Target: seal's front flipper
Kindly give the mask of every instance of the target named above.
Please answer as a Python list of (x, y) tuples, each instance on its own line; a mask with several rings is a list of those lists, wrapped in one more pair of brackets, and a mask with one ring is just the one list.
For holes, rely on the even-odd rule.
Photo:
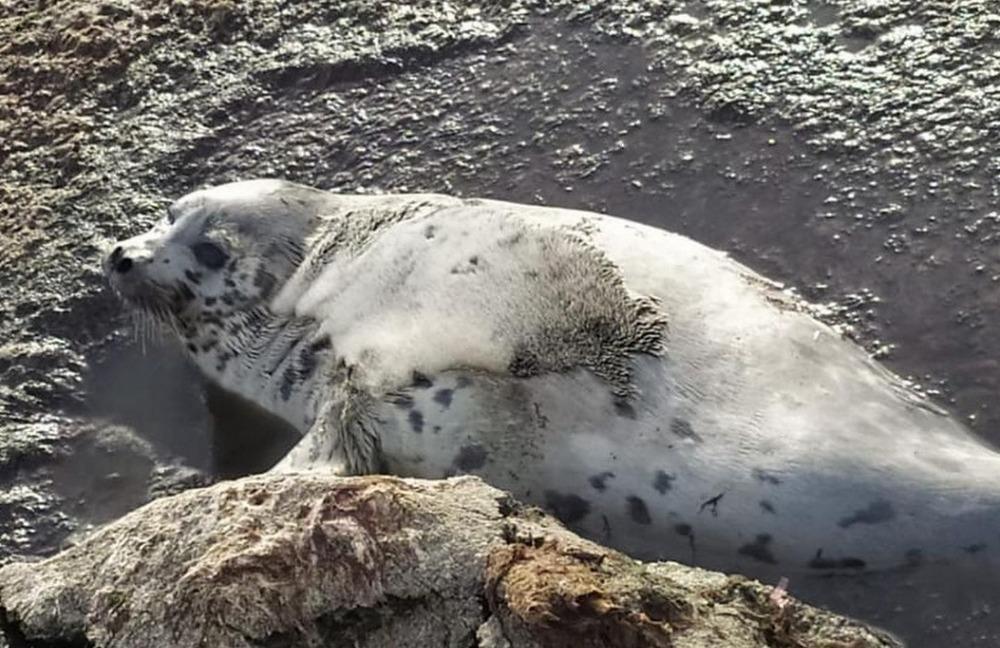
[(328, 472), (338, 475), (349, 475), (345, 459), (337, 446), (335, 436), (330, 434), (325, 419), (319, 419), (293, 449), (272, 468), (269, 472), (305, 472), (309, 471)]
[(340, 475), (357, 475), (377, 472), (381, 461), (381, 446), (372, 411), (373, 398), (366, 392), (349, 385), (333, 387), (333, 393), (319, 413), (313, 425), (296, 446), (273, 468), (271, 472), (325, 471)]

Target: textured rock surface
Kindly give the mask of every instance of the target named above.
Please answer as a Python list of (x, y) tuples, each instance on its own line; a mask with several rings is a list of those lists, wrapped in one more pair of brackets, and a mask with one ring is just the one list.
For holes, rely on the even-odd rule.
[[(1000, 52), (996, 49), (997, 3), (896, 0), (634, 0), (374, 3), (367, 0), (204, 0), (91, 2), (8, 0), (0, 13), (0, 318), (0, 565), (19, 555), (45, 555), (139, 502), (213, 477), (261, 469), (280, 450), (247, 433), (278, 431), (216, 393), (205, 393), (197, 376), (170, 350), (151, 344), (144, 357), (97, 274), (102, 245), (147, 228), (172, 198), (206, 183), (269, 175), (338, 190), (429, 190), (604, 210), (678, 231), (723, 250), (821, 303), (900, 374), (913, 376), (988, 438), (1000, 443), (1000, 340), (989, 323), (1000, 317), (999, 178), (993, 143), (1000, 123)], [(989, 578), (945, 569), (933, 574), (791, 584), (798, 595), (894, 628), (919, 647), (1000, 645), (1000, 594)], [(239, 432), (232, 445), (210, 437), (211, 430)]]
[(732, 578), (671, 563), (642, 564), (574, 536), (539, 511), (523, 508), (505, 494), (472, 477), (433, 482), (380, 477), (347, 479), (288, 475), (244, 478), (158, 500), (101, 529), (75, 547), (40, 563), (14, 563), (0, 569), (0, 599), (6, 636), (23, 644), (44, 641), (117, 647), (176, 646), (250, 647), (255, 646), (439, 646), (492, 648), (577, 647), (805, 647), (814, 646), (891, 647), (891, 638), (789, 599), (779, 602), (772, 588), (738, 577)]

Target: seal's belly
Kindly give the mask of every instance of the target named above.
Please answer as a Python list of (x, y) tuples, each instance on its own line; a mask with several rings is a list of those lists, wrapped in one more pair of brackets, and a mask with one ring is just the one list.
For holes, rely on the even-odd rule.
[[(780, 423), (757, 415), (750, 404), (736, 403), (746, 416), (728, 416), (722, 407), (691, 407), (698, 397), (673, 381), (667, 359), (641, 359), (635, 372), (641, 395), (627, 404), (617, 403), (602, 382), (584, 370), (525, 379), (502, 378), (476, 373), (447, 372), (423, 381), (378, 412), (387, 471), (426, 479), (473, 473), (521, 500), (547, 509), (576, 531), (642, 559), (672, 559), (724, 570), (736, 570), (762, 575), (775, 571), (839, 572), (906, 565), (942, 550), (942, 538), (955, 548), (980, 546), (995, 527), (991, 515), (999, 502), (971, 493), (962, 498), (968, 510), (938, 510), (928, 504), (932, 476), (887, 472), (876, 455), (868, 465), (861, 456), (844, 465), (825, 454), (817, 456), (759, 441), (781, 437)], [(969, 461), (992, 462), (976, 469), (1000, 475), (1000, 461), (971, 447)], [(830, 425), (849, 425), (847, 413)]]
[(646, 361), (643, 384), (658, 393), (646, 393), (628, 404), (617, 403), (602, 381), (583, 370), (528, 379), (499, 378), (483, 374), (448, 372), (423, 382), (379, 412), (386, 468), (390, 473), (427, 478), (438, 478), (458, 474), (475, 474), (525, 501), (545, 508), (574, 529), (594, 539), (643, 558), (668, 558), (693, 561), (697, 552), (730, 555), (732, 531), (717, 535), (709, 528), (717, 524), (719, 500), (729, 497), (729, 524), (742, 506), (755, 518), (762, 514), (757, 503), (741, 502), (729, 472), (721, 469), (719, 463), (732, 454), (712, 446), (724, 440), (702, 436), (681, 414), (683, 399), (674, 397), (661, 360)]

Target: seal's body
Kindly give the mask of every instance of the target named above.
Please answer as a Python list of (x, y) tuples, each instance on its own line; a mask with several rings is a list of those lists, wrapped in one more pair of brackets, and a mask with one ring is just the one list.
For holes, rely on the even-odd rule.
[(642, 558), (672, 558), (724, 570), (828, 573), (912, 565), (926, 559), (995, 552), (1000, 544), (1000, 457), (949, 416), (913, 392), (856, 346), (810, 316), (808, 306), (722, 254), (678, 235), (593, 213), (428, 195), (342, 196), (275, 181), (251, 181), (195, 192), (171, 206), (169, 221), (117, 247), (106, 263), (112, 284), (126, 300), (173, 328), (207, 376), (292, 422), (305, 437), (276, 469), (326, 468), (344, 473), (387, 472), (430, 479), (469, 472), (551, 511), (581, 533)]

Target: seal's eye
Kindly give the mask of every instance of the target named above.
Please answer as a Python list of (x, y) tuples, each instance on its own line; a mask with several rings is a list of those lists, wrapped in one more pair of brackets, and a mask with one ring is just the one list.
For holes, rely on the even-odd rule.
[(208, 268), (215, 270), (220, 269), (226, 262), (227, 256), (220, 246), (211, 242), (200, 242), (193, 245), (191, 249), (197, 261)]

